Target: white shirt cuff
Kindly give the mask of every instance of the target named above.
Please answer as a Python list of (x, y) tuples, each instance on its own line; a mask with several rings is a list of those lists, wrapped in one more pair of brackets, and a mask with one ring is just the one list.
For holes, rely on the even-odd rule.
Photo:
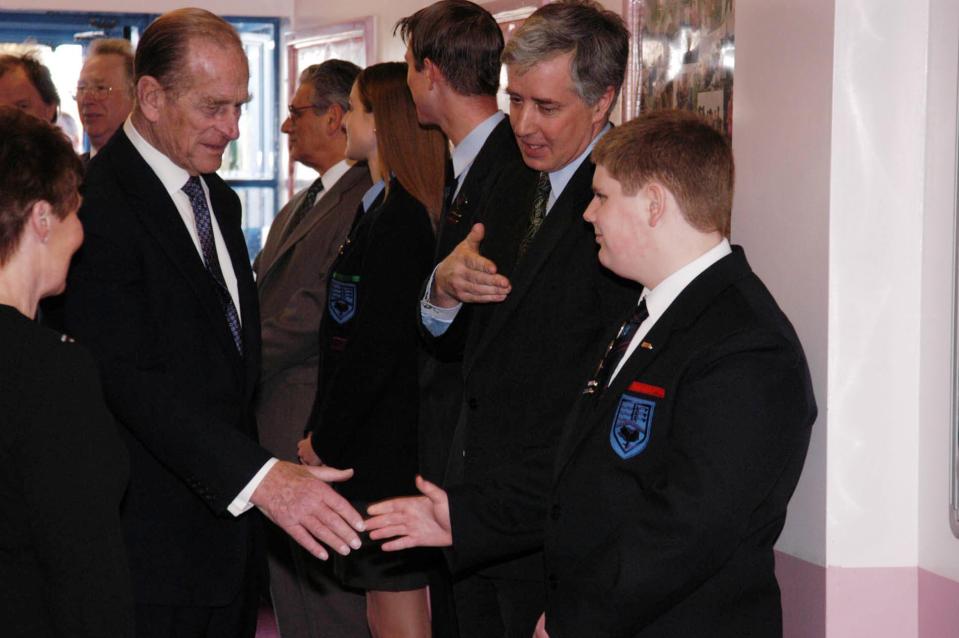
[(272, 467), (278, 462), (278, 458), (270, 458), (261, 468), (235, 498), (228, 507), (229, 513), (236, 517), (244, 513), (253, 507), (253, 504), (249, 501), (255, 491)]

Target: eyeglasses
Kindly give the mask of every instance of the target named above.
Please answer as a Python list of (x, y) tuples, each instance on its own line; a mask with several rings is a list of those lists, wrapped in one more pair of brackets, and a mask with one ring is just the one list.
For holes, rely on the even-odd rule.
[(321, 105), (309, 104), (304, 106), (296, 107), (294, 105), (290, 104), (288, 108), (290, 118), (295, 121), (301, 116), (303, 112), (314, 109), (320, 109), (329, 108)]
[(78, 85), (73, 95), (73, 99), (76, 101), (81, 101), (84, 92), (97, 101), (103, 101), (109, 96), (113, 89), (113, 86), (94, 85), (90, 86)]

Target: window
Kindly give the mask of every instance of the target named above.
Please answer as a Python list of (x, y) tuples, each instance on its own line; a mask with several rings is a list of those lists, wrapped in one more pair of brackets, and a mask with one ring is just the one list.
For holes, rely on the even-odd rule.
[[(326, 26), (288, 35), (287, 58), (289, 74), (287, 101), (291, 101), (298, 85), (298, 78), (301, 71), (314, 64), (318, 64), (330, 59), (339, 59), (352, 62), (361, 68), (365, 68), (374, 55), (371, 44), (373, 31), (372, 18), (357, 21)], [(317, 173), (311, 169), (298, 163), (289, 162), (284, 144), (284, 155), (289, 168), (287, 174), (287, 200), (298, 190), (307, 187), (317, 177)]]

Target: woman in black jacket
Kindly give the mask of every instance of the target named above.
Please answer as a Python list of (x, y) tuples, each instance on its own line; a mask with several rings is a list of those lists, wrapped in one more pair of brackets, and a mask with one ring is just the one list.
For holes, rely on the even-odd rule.
[[(367, 161), (374, 184), (332, 268), (327, 287), (327, 309), (320, 328), (320, 371), (317, 397), (306, 436), (298, 450), (304, 463), (354, 468), (353, 478), (337, 487), (361, 512), (367, 503), (394, 496), (415, 493), (414, 478), (417, 471), (418, 355), (416, 313), (420, 288), (430, 273), (434, 247), (434, 229), (442, 204), (447, 141), (439, 130), (420, 127), (406, 81), (406, 63), (382, 63), (363, 70), (355, 82), (345, 123), (348, 138), (347, 157)], [(336, 573), (345, 586), (366, 590), (369, 622), (374, 637), (429, 637), (425, 570), (431, 549), (395, 554), (381, 552), (377, 544), (366, 540), (364, 547), (346, 557), (334, 556)]]
[(62, 292), (70, 259), (83, 241), (83, 229), (77, 215), (82, 167), (67, 138), (56, 127), (15, 109), (0, 107), (0, 363), (0, 626), (5, 637), (125, 638), (133, 635), (132, 599), (118, 512), (128, 473), (126, 452), (103, 398), (95, 362), (83, 348), (35, 321), (39, 299)]

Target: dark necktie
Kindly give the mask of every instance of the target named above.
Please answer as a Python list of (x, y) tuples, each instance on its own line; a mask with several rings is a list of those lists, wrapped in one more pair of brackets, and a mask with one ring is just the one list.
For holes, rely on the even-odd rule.
[(530, 212), (528, 228), (519, 246), (518, 256), (523, 257), (526, 253), (530, 244), (541, 226), (546, 214), (546, 210), (551, 188), (549, 174), (545, 171), (539, 173), (536, 189), (534, 194), (533, 205)]
[(189, 197), (195, 218), (196, 226), (205, 266), (215, 283), (217, 292), (232, 336), (237, 349), (241, 354), (243, 350), (241, 326), (237, 310), (225, 282), (218, 257), (214, 239), (210, 214), (203, 189), (198, 176), (191, 176), (182, 189)]
[(597, 369), (594, 379), (587, 384), (587, 393), (594, 393), (601, 394), (609, 382), (612, 374), (623, 358), (634, 335), (639, 327), (649, 316), (644, 297), (622, 325), (619, 331), (608, 347), (606, 352)]
[(312, 209), (316, 202), (317, 198), (324, 188), (321, 178), (317, 178), (308, 189), (303, 199), (290, 217), (284, 231), (283, 240), (287, 239), (301, 222), (307, 213)]
[(457, 185), (457, 180), (455, 176), (452, 160), (447, 157), (445, 164), (444, 190), (443, 207), (444, 216), (450, 208)]

